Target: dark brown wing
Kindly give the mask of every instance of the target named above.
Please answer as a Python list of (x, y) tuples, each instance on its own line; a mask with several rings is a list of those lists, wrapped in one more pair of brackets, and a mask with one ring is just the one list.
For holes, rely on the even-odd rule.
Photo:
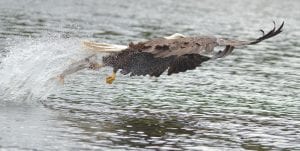
[(207, 54), (212, 52), (215, 46), (217, 46), (217, 38), (213, 37), (209, 37), (205, 36), (207, 37), (186, 37), (175, 39), (169, 39), (161, 38), (150, 40), (145, 42), (141, 42), (137, 44), (132, 44), (128, 46), (132, 49), (138, 49), (144, 52), (152, 54), (156, 57), (163, 58), (173, 56), (182, 56), (188, 54)]
[(225, 46), (224, 50), (217, 53), (212, 58), (218, 58), (223, 57), (228, 55), (232, 52), (235, 47), (255, 44), (275, 36), (282, 32), (282, 29), (284, 25), (284, 21), (281, 25), (277, 30), (274, 21), (274, 28), (266, 34), (262, 29), (263, 34), (264, 35), (252, 41), (245, 41), (235, 40), (223, 38), (218, 38), (206, 36), (198, 37), (182, 37), (175, 39), (170, 39), (160, 38), (138, 43), (139, 44), (132, 44), (128, 47), (134, 49), (138, 47), (141, 52), (146, 52), (152, 54), (156, 57), (163, 58), (173, 56), (182, 56), (188, 54), (194, 54), (207, 55), (211, 54), (216, 46)]
[(204, 56), (197, 54), (185, 54), (187, 55), (180, 56), (173, 59), (169, 66), (168, 73), (168, 75), (170, 75), (174, 73), (184, 72), (188, 70), (192, 70), (199, 66), (201, 66), (201, 62), (202, 63), (209, 60), (210, 58), (206, 56)]

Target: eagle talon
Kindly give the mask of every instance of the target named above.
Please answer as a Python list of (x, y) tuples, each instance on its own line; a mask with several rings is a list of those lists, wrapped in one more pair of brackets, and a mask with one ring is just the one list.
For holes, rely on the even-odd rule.
[(112, 75), (107, 77), (106, 80), (107, 85), (108, 84), (112, 84), (116, 77), (116, 74), (114, 72)]

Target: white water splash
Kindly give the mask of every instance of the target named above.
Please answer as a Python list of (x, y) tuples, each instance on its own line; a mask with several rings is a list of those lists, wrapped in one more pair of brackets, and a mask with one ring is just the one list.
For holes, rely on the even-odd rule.
[(57, 36), (51, 36), (49, 37), (36, 39), (16, 40), (12, 42), (12, 46), (6, 48), (9, 52), (6, 57), (1, 60), (0, 69), (0, 93), (1, 99), (8, 100), (24, 100), (37, 98), (40, 99), (44, 99), (48, 96), (59, 91), (60, 86), (55, 78), (58, 74), (62, 72), (71, 62), (76, 60), (81, 59), (89, 54), (81, 48), (80, 39), (70, 39), (61, 38)]

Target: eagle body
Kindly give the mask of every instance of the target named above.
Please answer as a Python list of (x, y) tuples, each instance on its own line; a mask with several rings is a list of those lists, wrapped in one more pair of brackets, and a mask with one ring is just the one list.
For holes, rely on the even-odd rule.
[[(144, 75), (142, 76), (148, 75), (158, 77), (165, 71), (168, 69), (168, 75), (175, 73), (184, 72), (187, 70), (191, 70), (196, 68), (196, 67), (201, 65), (201, 63), (210, 59), (209, 57), (196, 54), (187, 54), (180, 56), (175, 56), (175, 55), (164, 57), (156, 57), (152, 54), (148, 52), (143, 52), (138, 48), (134, 48), (129, 47), (129, 48), (118, 53), (109, 55), (103, 57), (103, 61), (104, 65), (113, 67), (115, 73), (120, 69), (122, 74), (130, 74), (130, 76), (137, 76)], [(164, 50), (167, 51), (169, 50)]]
[[(260, 30), (263, 35), (253, 40), (237, 40), (225, 38), (218, 38), (211, 36), (202, 36), (192, 37), (179, 34), (175, 34), (171, 36), (162, 38), (158, 38), (134, 44), (135, 43), (131, 43), (127, 46), (107, 44), (103, 43), (85, 42), (84, 45), (89, 49), (104, 53), (110, 53), (110, 54), (102, 58), (103, 66), (111, 66), (113, 69), (113, 75), (107, 79), (108, 83), (112, 83), (115, 78), (115, 74), (118, 70), (123, 74), (129, 74), (133, 76), (149, 75), (159, 77), (166, 70), (168, 75), (194, 69), (199, 66), (205, 61), (212, 60), (224, 57), (232, 53), (235, 48), (243, 46), (256, 44), (260, 42), (275, 36), (282, 32), (284, 21), (277, 29), (275, 23), (273, 21), (274, 25), (273, 29), (266, 33), (262, 30)], [(213, 49), (218, 46), (225, 48), (216, 52)]]

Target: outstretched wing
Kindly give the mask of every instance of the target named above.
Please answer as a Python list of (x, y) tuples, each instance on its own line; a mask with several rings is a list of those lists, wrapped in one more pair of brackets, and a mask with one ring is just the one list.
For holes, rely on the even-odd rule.
[(185, 36), (177, 33), (167, 37), (155, 39), (143, 42), (140, 42), (136, 44), (130, 43), (129, 46), (103, 43), (99, 43), (87, 41), (84, 41), (83, 44), (85, 47), (96, 52), (112, 53), (119, 52), (126, 49), (137, 50), (141, 52), (146, 52), (151, 54), (155, 57), (164, 58), (172, 56), (181, 56), (189, 54), (211, 55), (213, 51), (216, 46), (225, 46), (224, 50), (220, 51), (213, 55), (212, 59), (217, 58), (224, 57), (228, 55), (232, 52), (235, 47), (256, 44), (264, 40), (268, 39), (277, 35), (282, 32), (282, 29), (284, 25), (284, 21), (277, 30), (274, 21), (274, 28), (265, 34), (264, 30), (260, 30), (264, 35), (252, 41), (245, 41), (235, 40), (223, 38), (217, 38), (212, 36), (192, 37)]
[(211, 54), (216, 46), (225, 46), (224, 50), (214, 54), (212, 58), (218, 58), (226, 56), (232, 52), (234, 48), (240, 46), (256, 44), (264, 40), (268, 39), (277, 35), (282, 32), (282, 29), (284, 25), (284, 21), (277, 30), (274, 21), (274, 28), (266, 34), (262, 29), (263, 36), (260, 37), (252, 41), (246, 41), (234, 40), (222, 38), (218, 38), (210, 36), (196, 37), (185, 37), (183, 36), (175, 38), (169, 39), (164, 38), (160, 38), (134, 44), (129, 45), (130, 48), (136, 49), (145, 52), (150, 53), (157, 57), (163, 58), (171, 56), (182, 56), (188, 54), (195, 54), (206, 55)]

